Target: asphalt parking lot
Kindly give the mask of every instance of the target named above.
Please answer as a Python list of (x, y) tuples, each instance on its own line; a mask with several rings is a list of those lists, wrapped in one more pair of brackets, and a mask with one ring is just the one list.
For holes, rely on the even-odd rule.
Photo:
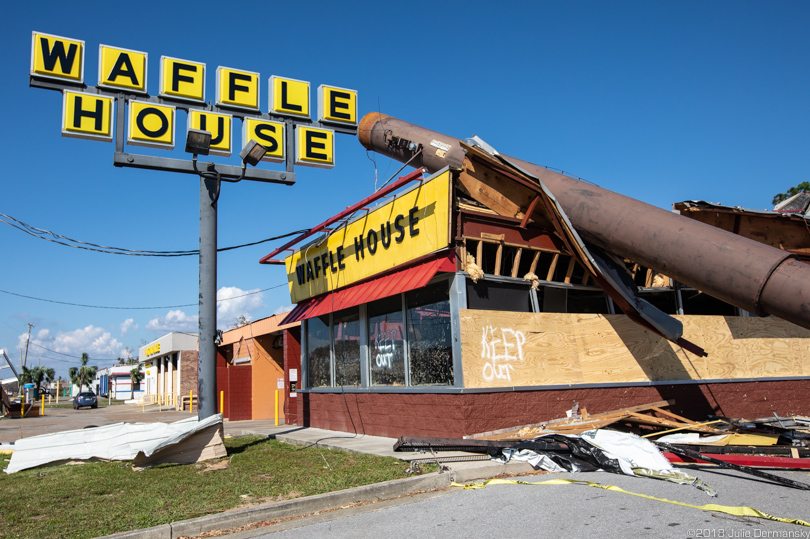
[[(122, 404), (110, 405), (105, 404), (106, 399), (100, 398), (98, 408), (83, 408), (76, 410), (70, 407), (46, 407), (43, 416), (31, 416), (24, 418), (3, 418), (0, 422), (0, 443), (14, 442), (21, 438), (69, 430), (81, 429), (93, 426), (100, 426), (123, 422), (161, 422), (168, 423), (197, 416), (196, 409), (193, 414), (188, 411), (175, 411), (173, 407), (160, 407), (156, 405), (143, 406)], [(71, 399), (60, 399), (60, 404), (71, 404)]]

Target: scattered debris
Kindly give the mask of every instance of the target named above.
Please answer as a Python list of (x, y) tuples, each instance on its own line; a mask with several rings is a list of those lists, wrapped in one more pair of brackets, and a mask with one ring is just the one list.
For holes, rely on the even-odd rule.
[(222, 416), (218, 414), (200, 421), (196, 417), (171, 423), (121, 423), (94, 428), (59, 432), (26, 438), (17, 441), (8, 466), (4, 471), (8, 474), (33, 467), (76, 459), (132, 460), (132, 470), (140, 470), (162, 463), (175, 463), (186, 464), (223, 457), (227, 455), (221, 438)]
[[(784, 469), (810, 469), (810, 418), (799, 416), (758, 418), (753, 420), (720, 417), (698, 422), (678, 415), (664, 409), (675, 404), (674, 400), (656, 402), (590, 415), (585, 407), (574, 401), (566, 417), (471, 435), (461, 439), (401, 437), (394, 446), (395, 451), (441, 451), (460, 451), (483, 454), (507, 463), (511, 459), (525, 460), (535, 467), (554, 472), (602, 470), (651, 477), (692, 484), (712, 494), (711, 487), (673, 468), (671, 463), (708, 463), (741, 471), (796, 488), (810, 490), (810, 486), (756, 470), (751, 467), (776, 467)], [(665, 452), (658, 452), (656, 445)]]
[(198, 472), (200, 474), (211, 471), (222, 470), (227, 469), (230, 463), (230, 459), (224, 459), (215, 463), (203, 462), (205, 469)]

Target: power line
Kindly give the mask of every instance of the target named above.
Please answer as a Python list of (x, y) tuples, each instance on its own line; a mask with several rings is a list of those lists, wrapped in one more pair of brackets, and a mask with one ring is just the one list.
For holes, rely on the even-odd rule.
[[(199, 250), (173, 251), (135, 250), (117, 247), (106, 246), (74, 239), (56, 233), (48, 230), (35, 227), (6, 214), (0, 213), (0, 221), (30, 235), (50, 242), (69, 247), (108, 254), (136, 256), (175, 257), (199, 255)], [(218, 253), (256, 245), (307, 232), (309, 230), (300, 230), (282, 235), (244, 244), (216, 249)], [(14, 222), (9, 222), (4, 217)], [(45, 237), (45, 235), (51, 236), (51, 238)]]
[[(1, 293), (33, 300), (78, 307), (118, 310), (146, 310), (167, 309), (196, 306), (198, 303), (165, 306), (133, 307), (101, 306), (60, 301), (30, 296), (16, 293), (0, 289)], [(218, 299), (217, 303), (233, 300), (285, 286), (288, 284), (286, 283), (228, 298)]]

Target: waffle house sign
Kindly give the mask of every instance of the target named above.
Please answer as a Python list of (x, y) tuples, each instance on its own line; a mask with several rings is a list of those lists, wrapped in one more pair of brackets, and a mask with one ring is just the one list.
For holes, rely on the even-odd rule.
[[(199, 60), (161, 56), (157, 64), (157, 78), (151, 71), (148, 53), (104, 44), (98, 46), (98, 70), (96, 86), (88, 86), (85, 81), (86, 46), (84, 41), (34, 31), (32, 35), (30, 81), (31, 86), (63, 91), (62, 136), (116, 142), (120, 149), (124, 144), (172, 150), (177, 142), (178, 125), (177, 110), (186, 111), (185, 129), (199, 129), (212, 133), (210, 154), (229, 156), (253, 139), (268, 148), (263, 160), (273, 162), (287, 162), (290, 171), (292, 164), (328, 168), (335, 165), (334, 133), (356, 134), (358, 120), (357, 91), (322, 83), (317, 89), (317, 105), (312, 106), (310, 82), (274, 75), (264, 79), (259, 72), (222, 66), (214, 70), (213, 105), (207, 84), (209, 66)], [(149, 86), (156, 80), (157, 95), (149, 95)], [(317, 120), (312, 120), (312, 114), (317, 106)]]

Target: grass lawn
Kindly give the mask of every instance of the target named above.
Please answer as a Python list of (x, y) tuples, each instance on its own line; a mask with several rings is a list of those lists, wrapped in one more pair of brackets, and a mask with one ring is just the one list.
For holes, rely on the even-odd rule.
[[(183, 520), (254, 504), (290, 499), (406, 477), (407, 464), (397, 459), (310, 447), (302, 448), (256, 436), (246, 436), (225, 439), (230, 464), (226, 469), (204, 472), (205, 465), (164, 465), (138, 472), (133, 471), (127, 462), (88, 462), (80, 465), (44, 467), (21, 471), (10, 475), (0, 472), (0, 489), (3, 493), (0, 509), (0, 537), (61, 538), (88, 538)], [(10, 455), (0, 455), (0, 469), (8, 465)]]

